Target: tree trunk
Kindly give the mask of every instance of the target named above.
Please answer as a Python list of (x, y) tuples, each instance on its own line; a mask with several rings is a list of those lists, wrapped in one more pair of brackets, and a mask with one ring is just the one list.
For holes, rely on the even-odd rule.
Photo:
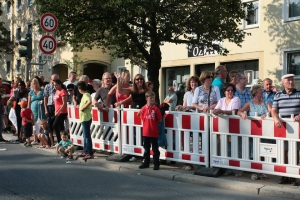
[(148, 80), (153, 82), (154, 84), (153, 92), (156, 94), (156, 101), (159, 105), (160, 104), (159, 97), (159, 93), (158, 93), (160, 85), (159, 82), (159, 71), (161, 67), (161, 61), (162, 59), (161, 52), (159, 44), (159, 42), (153, 42), (151, 43), (150, 52), (150, 57), (147, 61), (148, 75), (147, 73)]

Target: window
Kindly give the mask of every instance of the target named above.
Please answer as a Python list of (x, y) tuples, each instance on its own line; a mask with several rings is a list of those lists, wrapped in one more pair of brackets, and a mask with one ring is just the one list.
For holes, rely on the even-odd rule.
[(7, 75), (10, 74), (11, 68), (11, 63), (12, 62), (8, 61), (6, 63), (6, 73)]
[(282, 10), (284, 17), (284, 21), (290, 21), (299, 20), (300, 18), (300, 0), (284, 0), (283, 7), (283, 12)]
[(32, 32), (32, 24), (28, 24), (27, 27), (27, 34), (31, 34)]
[(19, 74), (21, 71), (21, 59), (17, 59), (16, 68), (16, 72)]
[(246, 0), (248, 1), (243, 1), (244, 5), (244, 8), (247, 15), (247, 20), (244, 20), (243, 23), (243, 28), (252, 28), (259, 27), (259, 1), (252, 1)]
[(6, 11), (8, 15), (11, 11), (11, 3), (12, 2), (8, 1), (6, 3)]
[(32, 6), (33, 2), (33, 0), (27, 0), (27, 3), (28, 7)]
[(7, 34), (6, 38), (10, 41), (11, 41), (11, 31), (8, 31)]
[(17, 11), (21, 10), (22, 8), (22, 0), (17, 0), (16, 5)]
[(16, 32), (16, 40), (21, 40), (21, 27), (17, 27)]
[(294, 75), (299, 76), (300, 74), (300, 51), (296, 52), (291, 52), (286, 54), (287, 56), (286, 60), (287, 72), (292, 74), (296, 74)]

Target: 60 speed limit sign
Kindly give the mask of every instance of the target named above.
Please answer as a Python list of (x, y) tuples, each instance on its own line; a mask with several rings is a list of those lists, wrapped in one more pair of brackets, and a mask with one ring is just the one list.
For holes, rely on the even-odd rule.
[(51, 54), (56, 50), (57, 44), (55, 38), (51, 36), (44, 36), (40, 39), (39, 44), (39, 46), (41, 51), (46, 54)]
[(58, 25), (58, 21), (56, 17), (52, 14), (50, 13), (46, 13), (42, 15), (40, 22), (41, 27), (47, 32), (52, 32), (56, 30)]

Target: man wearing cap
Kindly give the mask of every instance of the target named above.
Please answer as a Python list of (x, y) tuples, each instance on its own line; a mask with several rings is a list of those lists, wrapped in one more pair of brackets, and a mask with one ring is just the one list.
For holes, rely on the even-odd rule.
[(68, 79), (68, 81), (66, 81), (63, 83), (66, 87), (70, 84), (74, 84), (74, 86), (76, 86), (78, 82), (77, 80), (76, 82), (76, 78), (77, 74), (75, 71), (71, 71), (69, 74)]
[(225, 81), (226, 78), (228, 73), (226, 67), (224, 65), (220, 65), (215, 69), (215, 73), (216, 77), (213, 81), (212, 84), (212, 86), (217, 86), (219, 89), (221, 97), (224, 97), (224, 95), (222, 91), (222, 86), (224, 85)]
[[(294, 117), (294, 121), (300, 121), (300, 102), (299, 104), (300, 98), (300, 91), (296, 90), (294, 87), (294, 74), (287, 74), (283, 76), (282, 77), (282, 84), (284, 88), (283, 90), (275, 94), (272, 107), (272, 116), (276, 127), (280, 128), (282, 127), (282, 123), (279, 118), (278, 115), (280, 114), (282, 118), (290, 118), (293, 113)], [(293, 178), (283, 177), (279, 180), (279, 184), (285, 184), (289, 183), (294, 186), (298, 185), (296, 178)], [(287, 161), (288, 148), (287, 150), (288, 145), (284, 145), (285, 147), (285, 163), (289, 163)]]

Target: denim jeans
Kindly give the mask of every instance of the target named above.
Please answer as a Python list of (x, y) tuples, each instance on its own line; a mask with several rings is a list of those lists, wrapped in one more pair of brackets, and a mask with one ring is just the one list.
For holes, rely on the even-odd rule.
[(86, 154), (93, 155), (92, 144), (92, 142), (90, 130), (92, 119), (91, 119), (88, 121), (81, 122), (83, 132), (84, 144), (84, 153)]

